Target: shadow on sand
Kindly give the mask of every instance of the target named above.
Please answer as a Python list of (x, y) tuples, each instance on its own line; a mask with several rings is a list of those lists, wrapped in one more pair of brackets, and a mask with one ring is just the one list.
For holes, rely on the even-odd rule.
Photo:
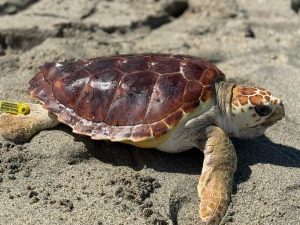
[(252, 172), (250, 166), (258, 163), (267, 164), (271, 164), (286, 167), (296, 167), (300, 168), (300, 150), (295, 148), (284, 145), (274, 143), (264, 135), (255, 139), (247, 140), (234, 139), (233, 142), (236, 148), (238, 160), (238, 165), (235, 177), (235, 180), (237, 184), (244, 182), (248, 180)]
[[(94, 141), (87, 137), (75, 135), (75, 140), (84, 142), (91, 156), (96, 158), (101, 161), (107, 163), (117, 166), (127, 166), (137, 171), (141, 170), (144, 168), (151, 168), (157, 171), (175, 173), (182, 173), (196, 175), (201, 173), (203, 158), (203, 153), (197, 149), (192, 149), (192, 150), (176, 154), (171, 154), (165, 153), (152, 149), (140, 149), (136, 147), (119, 143), (106, 142), (102, 141)], [(236, 184), (244, 182), (248, 180), (252, 172), (250, 166), (259, 163), (270, 164), (287, 167), (300, 167), (300, 150), (292, 147), (274, 143), (264, 135), (255, 139), (244, 140), (238, 139), (232, 140), (236, 150), (238, 158), (238, 165), (235, 177)]]

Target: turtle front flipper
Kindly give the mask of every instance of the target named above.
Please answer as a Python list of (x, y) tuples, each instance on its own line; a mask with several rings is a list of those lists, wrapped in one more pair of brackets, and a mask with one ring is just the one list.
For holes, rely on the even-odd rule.
[(219, 224), (222, 220), (228, 208), (230, 201), (232, 187), (232, 183), (237, 161), (236, 158), (236, 153), (233, 145), (223, 130), (217, 127), (208, 127), (205, 131), (206, 133), (207, 141), (205, 145), (204, 152), (205, 157), (204, 159), (202, 171), (198, 186), (198, 193), (201, 199), (200, 208), (200, 217), (205, 222), (212, 225)]
[(44, 129), (51, 128), (55, 126), (59, 123), (56, 119), (56, 116), (50, 113), (39, 104), (30, 104), (30, 113), (27, 115), (15, 115), (6, 113), (0, 114), (0, 136), (8, 140), (12, 141), (16, 143), (20, 143), (25, 142), (29, 140), (37, 133)]

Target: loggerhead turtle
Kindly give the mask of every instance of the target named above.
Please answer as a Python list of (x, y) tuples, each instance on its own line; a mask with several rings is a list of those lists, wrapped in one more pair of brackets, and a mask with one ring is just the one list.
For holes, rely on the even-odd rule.
[(68, 125), (73, 128), (73, 132), (89, 136), (93, 139), (116, 141), (134, 145), (143, 148), (155, 148), (165, 152), (176, 153), (196, 147), (204, 152), (204, 160), (198, 188), (198, 192), (201, 200), (200, 207), (200, 218), (208, 224), (216, 224), (220, 223), (227, 210), (230, 200), (233, 176), (236, 168), (236, 155), (234, 147), (230, 141), (229, 137), (252, 138), (263, 134), (267, 128), (275, 123), (284, 116), (284, 108), (281, 100), (277, 99), (266, 89), (235, 85), (225, 81), (225, 75), (215, 66), (204, 60), (194, 57), (182, 55), (160, 54), (141, 54), (139, 55), (123, 55), (91, 59), (68, 63), (46, 63), (30, 82), (29, 92), (31, 97), (39, 100), (43, 105), (31, 104), (31, 113), (25, 116), (2, 114), (0, 118), (0, 136), (13, 141), (25, 141), (41, 130), (55, 126), (60, 122)]

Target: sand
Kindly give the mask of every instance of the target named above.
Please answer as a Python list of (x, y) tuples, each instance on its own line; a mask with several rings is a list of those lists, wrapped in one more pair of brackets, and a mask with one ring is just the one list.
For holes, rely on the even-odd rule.
[[(150, 52), (167, 52), (188, 54), (206, 58), (215, 63), (229, 78), (241, 83), (252, 84), (268, 88), (285, 101), (286, 117), (267, 131), (265, 136), (252, 140), (233, 140), (238, 156), (238, 163), (231, 204), (223, 224), (230, 225), (252, 224), (293, 225), (300, 224), (300, 96), (299, 92), (300, 78), (300, 26), (299, 1), (276, 0), (272, 1), (220, 0), (168, 0), (152, 1), (126, 0), (122, 1), (112, 0), (103, 1), (65, 0), (0, 0), (0, 99), (20, 100), (29, 101), (26, 92), (29, 80), (46, 61), (64, 61), (123, 53)], [(188, 225), (201, 224), (198, 215), (197, 181), (202, 168), (203, 154), (196, 149), (179, 154), (168, 154), (149, 149), (144, 150), (123, 144), (95, 141), (72, 133), (66, 125), (60, 125), (53, 129), (42, 131), (26, 143), (17, 145), (4, 140), (0, 140), (0, 225), (44, 224), (153, 225)]]

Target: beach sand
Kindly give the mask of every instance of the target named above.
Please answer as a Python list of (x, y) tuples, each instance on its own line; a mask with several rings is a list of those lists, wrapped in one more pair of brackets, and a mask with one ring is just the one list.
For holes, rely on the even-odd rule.
[[(0, 99), (30, 101), (26, 93), (28, 82), (45, 62), (66, 61), (125, 53), (158, 52), (187, 54), (205, 58), (216, 64), (229, 78), (239, 83), (252, 84), (269, 89), (284, 101), (286, 117), (268, 130), (265, 135), (253, 140), (233, 140), (238, 156), (238, 166), (235, 178), (231, 204), (224, 221), (225, 225), (256, 225), (260, 224), (285, 225), (300, 225), (300, 32), (300, 11), (297, 15), (297, 4), (286, 0), (262, 1), (231, 0), (227, 1), (209, 0), (144, 0), (105, 1), (63, 0), (0, 0)], [(192, 225), (201, 224), (198, 214), (199, 201), (196, 188), (203, 161), (203, 153), (196, 149), (179, 154), (168, 154), (150, 149), (140, 149), (128, 145), (98, 141), (72, 133), (70, 128), (63, 124), (54, 128), (40, 132), (27, 143), (17, 145), (4, 140), (0, 140), (0, 225), (44, 224), (133, 225)]]

